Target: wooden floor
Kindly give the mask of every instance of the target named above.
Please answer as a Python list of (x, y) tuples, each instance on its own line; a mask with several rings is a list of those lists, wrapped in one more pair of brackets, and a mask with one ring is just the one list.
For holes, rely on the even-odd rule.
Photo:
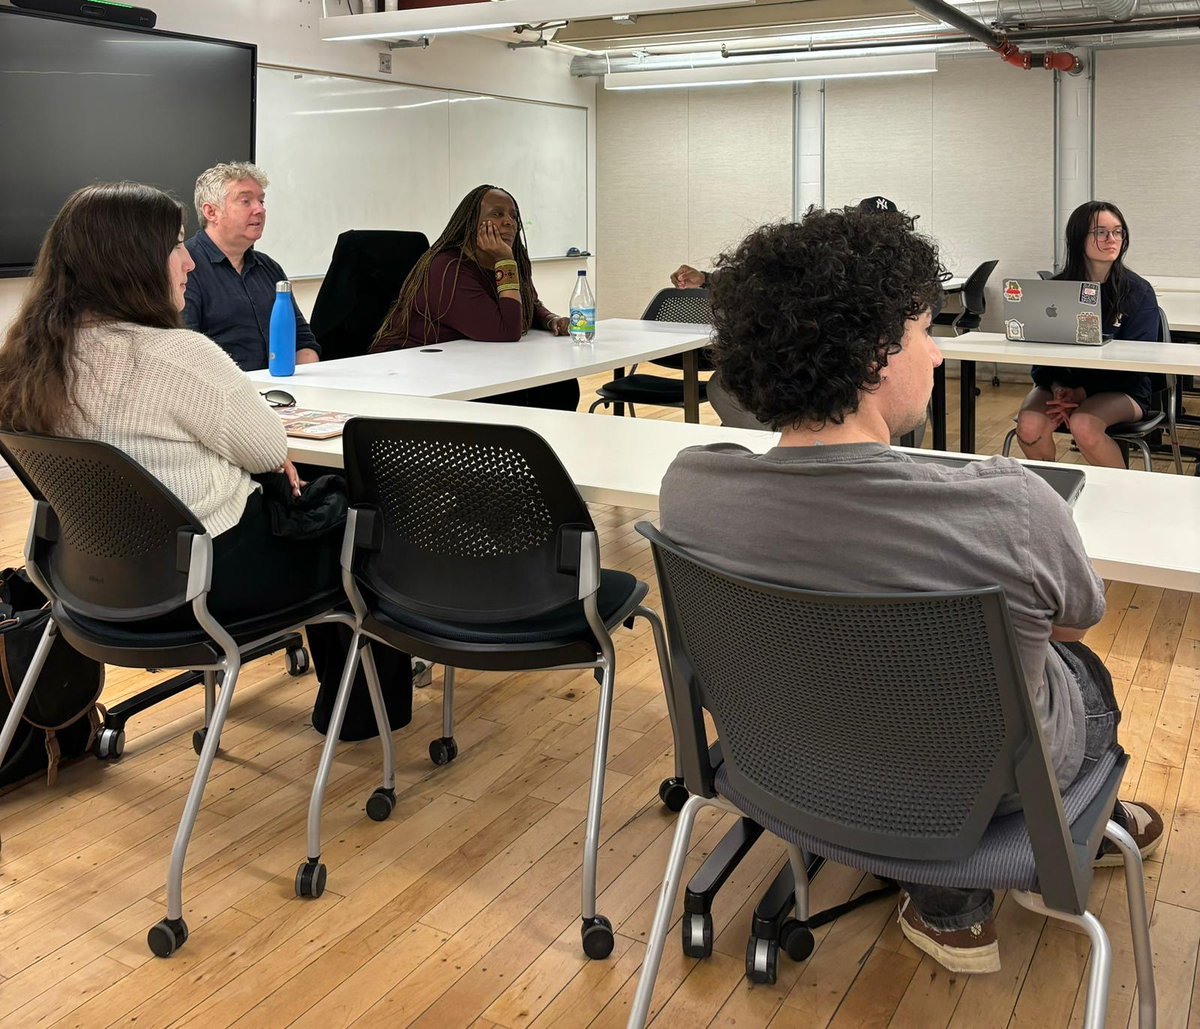
[[(296, 900), (292, 880), (304, 853), (306, 802), (322, 739), (308, 725), (316, 680), (287, 678), (278, 656), (257, 662), (244, 672), (188, 857), (184, 904), (192, 939), (169, 961), (150, 957), (144, 935), (164, 911), (163, 879), (171, 840), (195, 762), (190, 733), (201, 724), (202, 696), (183, 695), (130, 722), (125, 757), (110, 765), (89, 758), (63, 771), (55, 788), (33, 783), (0, 799), (0, 1026), (481, 1026), (624, 1026), (675, 821), (657, 801), (657, 783), (671, 771), (670, 735), (649, 632), (640, 625), (618, 635), (618, 673), (600, 863), (601, 909), (617, 928), (616, 950), (607, 962), (588, 962), (580, 953), (578, 923), (579, 867), (597, 688), (590, 673), (460, 675), (456, 763), (432, 768), (425, 747), (440, 731), (440, 689), (418, 691), (413, 725), (397, 733), (398, 805), (389, 823), (370, 822), (362, 805), (378, 781), (378, 744), (372, 740), (340, 748), (324, 812), (328, 890), (318, 901)], [(949, 974), (906, 944), (888, 901), (871, 904), (817, 932), (817, 950), (802, 966), (783, 959), (775, 987), (750, 987), (742, 974), (752, 904), (782, 860), (782, 848), (761, 843), (723, 890), (717, 908), (715, 953), (703, 963), (682, 959), (675, 928), (667, 948), (655, 1001), (658, 1026), (1067, 1026), (1081, 1023), (1087, 942), (1001, 898), (998, 913), (1003, 971), (975, 978)], [(1111, 668), (1123, 709), (1122, 742), (1133, 753), (1124, 793), (1158, 806), (1167, 821), (1167, 842), (1147, 866), (1162, 1027), (1200, 1026), (1200, 719), (1200, 596), (1113, 583), (1106, 618), (1087, 638)], [(1110, 1025), (1126, 1025), (1133, 1007), (1133, 975), (1122, 882), (1106, 870), (1097, 875), (1092, 898), (1115, 947)], [(597, 507), (606, 564), (652, 579), (648, 549), (632, 529), (643, 511)], [(18, 563), (30, 504), (15, 480), (0, 481), (0, 566)], [(1021, 393), (1019, 386), (989, 387), (985, 380), (979, 418), (980, 449), (996, 451)], [(816, 908), (839, 902), (865, 886), (857, 872), (829, 865), (813, 884)], [(691, 868), (714, 847), (726, 824), (709, 813), (699, 818)], [(159, 678), (112, 669), (105, 700), (115, 700)]]

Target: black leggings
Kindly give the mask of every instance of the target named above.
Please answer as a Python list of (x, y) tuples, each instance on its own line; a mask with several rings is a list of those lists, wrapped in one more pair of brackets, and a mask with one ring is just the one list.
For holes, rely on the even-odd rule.
[[(236, 525), (213, 538), (213, 571), (207, 602), (210, 613), (223, 625), (258, 617), (299, 605), (311, 598), (339, 587), (341, 579), (339, 558), (343, 533), (339, 527), (313, 540), (295, 540), (274, 535), (263, 494), (257, 490), (248, 497), (242, 516)], [(154, 627), (161, 630), (194, 629), (196, 624), (189, 605), (154, 621)]]

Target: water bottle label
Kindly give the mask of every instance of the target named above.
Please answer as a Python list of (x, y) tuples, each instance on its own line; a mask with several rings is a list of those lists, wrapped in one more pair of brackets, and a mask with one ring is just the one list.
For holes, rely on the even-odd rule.
[(595, 333), (595, 308), (574, 308), (570, 308), (569, 322), (569, 329), (572, 334)]

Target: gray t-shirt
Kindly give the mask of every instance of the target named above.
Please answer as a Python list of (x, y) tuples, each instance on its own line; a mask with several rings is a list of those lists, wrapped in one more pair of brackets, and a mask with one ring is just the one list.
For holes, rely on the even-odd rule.
[(1080, 768), (1085, 746), (1085, 716), (1079, 687), (1049, 643), (1052, 624), (1082, 630), (1100, 621), (1104, 611), (1103, 583), (1091, 567), (1068, 506), (1045, 482), (1008, 458), (992, 458), (960, 468), (915, 462), (879, 443), (777, 448), (758, 456), (735, 444), (718, 444), (681, 451), (666, 473), (659, 498), (662, 530), (678, 543), (726, 571), (786, 586), (849, 592), (928, 591), (1000, 585), (1005, 591), (1024, 672), (1031, 690), (1060, 787), (1070, 785)]

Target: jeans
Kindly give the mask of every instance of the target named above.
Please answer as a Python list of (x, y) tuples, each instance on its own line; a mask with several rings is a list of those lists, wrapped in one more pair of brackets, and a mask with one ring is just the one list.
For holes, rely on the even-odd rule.
[[(1116, 742), (1120, 713), (1117, 707), (1111, 676), (1101, 660), (1084, 643), (1065, 643), (1051, 642), (1080, 686), (1085, 713), (1086, 727), (1085, 753), (1077, 778), (1085, 775)], [(993, 911), (994, 895), (990, 889), (966, 889), (918, 884), (901, 884), (923, 921), (935, 929), (943, 931), (961, 930), (990, 919)], [(1117, 821), (1125, 822), (1122, 811)]]

